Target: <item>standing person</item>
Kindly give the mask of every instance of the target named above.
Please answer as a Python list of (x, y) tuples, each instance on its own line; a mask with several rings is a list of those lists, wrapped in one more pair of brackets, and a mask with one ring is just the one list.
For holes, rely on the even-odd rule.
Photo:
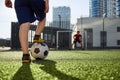
[[(49, 0), (15, 0), (15, 9), (18, 21), (20, 25), (19, 34), (19, 38), (21, 46), (23, 52), (22, 61), (23, 63), (27, 63), (31, 62), (30, 53), (29, 55), (28, 47), (29, 43), (28, 45), (28, 34), (30, 26), (30, 23), (35, 22), (33, 21), (38, 20), (38, 24), (36, 30), (33, 42), (37, 42), (39, 40), (40, 36), (40, 34), (43, 30), (45, 25), (46, 19), (46, 14), (49, 10)], [(11, 8), (12, 8), (12, 4), (11, 0), (5, 0), (5, 3), (6, 7)]]
[(80, 31), (76, 31), (78, 32), (73, 36), (74, 40), (71, 46), (71, 50), (74, 44), (75, 46), (77, 42), (81, 45), (82, 49), (84, 49), (84, 47), (82, 43), (82, 34), (81, 36)]

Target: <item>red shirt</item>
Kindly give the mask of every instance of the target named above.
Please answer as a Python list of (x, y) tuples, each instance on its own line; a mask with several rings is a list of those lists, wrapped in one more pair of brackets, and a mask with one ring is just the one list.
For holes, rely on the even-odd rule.
[(75, 34), (74, 37), (75, 40), (80, 40), (82, 37), (82, 35), (80, 34)]

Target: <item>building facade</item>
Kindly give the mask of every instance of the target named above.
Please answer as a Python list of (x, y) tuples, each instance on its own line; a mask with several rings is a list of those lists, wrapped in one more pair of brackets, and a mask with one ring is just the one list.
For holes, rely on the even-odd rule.
[(113, 18), (117, 16), (117, 9), (116, 11), (117, 5), (115, 4), (117, 4), (116, 0), (107, 0), (107, 17), (113, 17)]
[(53, 11), (53, 27), (64, 29), (70, 29), (70, 24), (71, 20), (70, 22), (71, 18), (71, 15), (70, 17), (71, 13), (70, 7), (63, 6), (65, 7), (57, 7), (55, 8), (54, 6)]
[(120, 0), (117, 0), (117, 4), (116, 2), (117, 8), (117, 17), (120, 17)]
[(105, 17), (113, 18), (120, 17), (119, 15), (120, 13), (120, 0), (90, 0), (90, 17), (103, 17), (103, 14), (105, 14)]
[(105, 0), (90, 0), (90, 17), (102, 17), (104, 13), (107, 13), (107, 7), (106, 9), (107, 5), (107, 1)]
[(96, 49), (101, 48), (99, 49), (108, 48), (120, 48), (120, 18), (81, 18), (83, 19), (79, 18), (77, 21), (77, 30), (80, 30), (83, 36), (83, 41), (86, 48), (90, 49), (94, 49), (98, 48)]

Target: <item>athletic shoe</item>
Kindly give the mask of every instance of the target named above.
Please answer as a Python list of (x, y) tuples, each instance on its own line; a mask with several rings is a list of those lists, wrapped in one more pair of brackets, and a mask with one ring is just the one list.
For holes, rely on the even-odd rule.
[(44, 40), (40, 38), (39, 40), (33, 40), (33, 43), (43, 43), (44, 41)]
[(85, 48), (82, 48), (82, 50), (85, 50)]
[(31, 61), (30, 55), (28, 54), (23, 54), (22, 61), (22, 63), (30, 63)]
[(36, 58), (36, 60), (43, 60), (40, 58)]

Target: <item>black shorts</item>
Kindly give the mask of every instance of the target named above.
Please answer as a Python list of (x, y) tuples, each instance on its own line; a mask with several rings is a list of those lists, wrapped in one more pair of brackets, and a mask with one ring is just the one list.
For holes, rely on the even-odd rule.
[(33, 22), (36, 20), (39, 20), (40, 21), (44, 19), (46, 15), (46, 13), (44, 13), (45, 7), (45, 1), (43, 0), (15, 0), (15, 10), (17, 15), (18, 21), (20, 24), (28, 22), (32, 23)]
[(81, 40), (74, 40), (74, 45), (76, 42), (80, 43), (83, 41)]

